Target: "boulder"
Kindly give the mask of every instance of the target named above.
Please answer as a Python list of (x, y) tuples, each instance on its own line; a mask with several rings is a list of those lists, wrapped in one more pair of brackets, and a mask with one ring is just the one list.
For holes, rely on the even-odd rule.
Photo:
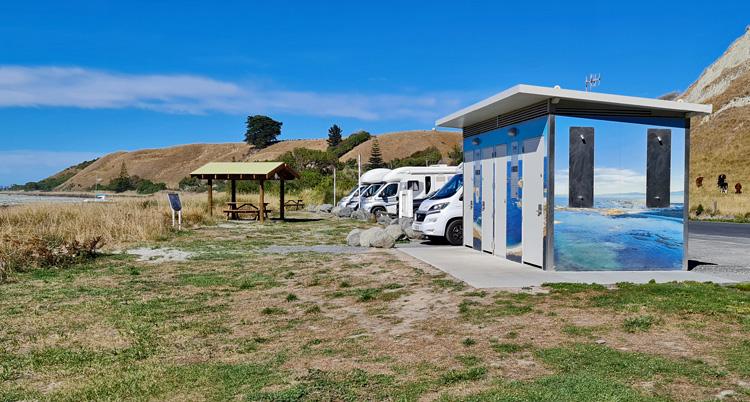
[(406, 231), (408, 227), (409, 229), (412, 227), (413, 221), (414, 219), (410, 217), (402, 217), (400, 218), (399, 218), (398, 222), (402, 229)]
[(348, 245), (351, 246), (356, 247), (360, 246), (360, 235), (362, 231), (361, 229), (353, 229), (347, 236), (346, 240)]
[(333, 207), (333, 205), (329, 204), (322, 204), (317, 207), (316, 211), (320, 213), (330, 213)]
[(394, 224), (396, 225), (388, 225), (385, 229), (386, 233), (391, 236), (394, 240), (394, 241), (398, 241), (406, 237), (406, 236), (403, 230), (400, 225)]
[[(332, 214), (333, 214), (339, 217), (345, 218), (349, 218), (353, 212), (352, 208), (348, 207), (344, 206), (346, 207), (337, 207), (332, 210)], [(337, 208), (340, 208), (335, 212), (333, 211)]]
[(419, 240), (425, 238), (423, 234), (414, 230), (413, 230), (412, 226), (414, 219), (409, 217), (403, 217), (399, 219), (398, 223), (404, 232), (406, 236), (410, 239), (415, 239)]
[(387, 226), (391, 224), (392, 220), (387, 214), (381, 214), (381, 215), (377, 217), (376, 222), (377, 220), (377, 223), (382, 225)]
[(370, 247), (371, 241), (374, 237), (377, 229), (381, 230), (383, 229), (375, 228), (371, 228), (360, 232), (359, 235), (360, 245), (363, 247)]
[(338, 214), (341, 209), (342, 208), (337, 205), (332, 208), (330, 212), (334, 215), (337, 216), (338, 216)]
[(378, 232), (375, 237), (371, 240), (370, 247), (383, 248), (392, 248), (395, 244), (395, 240), (388, 233), (381, 229), (383, 232)]
[(390, 248), (394, 247), (395, 241), (386, 231), (386, 230), (379, 227), (375, 227), (366, 230), (360, 234), (360, 242), (363, 247)]
[(368, 212), (364, 210), (359, 209), (351, 213), (350, 217), (357, 220), (364, 221), (369, 221), (371, 216), (372, 215)]

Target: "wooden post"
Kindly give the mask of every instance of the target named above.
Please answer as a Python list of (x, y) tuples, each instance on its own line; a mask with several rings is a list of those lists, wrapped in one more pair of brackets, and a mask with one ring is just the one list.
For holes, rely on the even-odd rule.
[(261, 179), (259, 182), (259, 202), (260, 214), (259, 219), (262, 224), (265, 220), (265, 214), (264, 193), (264, 180)]
[(208, 190), (208, 210), (209, 216), (213, 216), (213, 194), (212, 183), (212, 179), (209, 178), (207, 182)]
[(280, 180), (280, 219), (284, 221), (285, 209), (285, 182), (284, 180)]
[[(231, 186), (231, 201), (232, 203), (236, 203), (236, 181), (232, 178), (230, 188)], [(232, 214), (232, 219), (238, 219), (238, 215), (235, 213)], [(235, 209), (236, 208), (236, 204), (231, 204), (231, 209)]]

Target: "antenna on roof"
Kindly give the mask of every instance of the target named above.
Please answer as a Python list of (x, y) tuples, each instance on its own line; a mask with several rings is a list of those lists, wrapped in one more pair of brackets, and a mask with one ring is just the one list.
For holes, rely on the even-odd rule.
[(594, 87), (596, 87), (600, 84), (601, 80), (601, 74), (597, 73), (598, 74), (589, 74), (585, 79), (585, 86), (586, 92), (588, 92), (592, 91)]

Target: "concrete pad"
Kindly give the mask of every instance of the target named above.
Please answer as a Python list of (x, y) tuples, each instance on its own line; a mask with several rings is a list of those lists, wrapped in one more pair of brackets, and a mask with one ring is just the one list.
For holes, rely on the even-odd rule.
[(605, 285), (615, 284), (619, 282), (644, 283), (654, 280), (661, 283), (675, 281), (689, 281), (723, 283), (736, 283), (734, 281), (706, 274), (684, 271), (607, 271), (561, 272), (547, 271), (517, 263), (464, 247), (456, 246), (410, 244), (406, 245), (398, 244), (397, 250), (433, 266), (470, 285), (475, 288), (518, 288), (539, 286), (545, 283), (561, 282), (584, 283), (593, 283)]

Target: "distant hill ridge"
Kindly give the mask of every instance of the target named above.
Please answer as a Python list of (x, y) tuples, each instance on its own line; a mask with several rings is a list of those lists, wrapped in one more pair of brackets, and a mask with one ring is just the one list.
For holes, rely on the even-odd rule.
[[(166, 183), (169, 188), (176, 188), (180, 180), (189, 175), (190, 172), (211, 161), (258, 161), (275, 160), (285, 153), (296, 148), (324, 150), (328, 147), (325, 139), (297, 139), (281, 141), (259, 151), (244, 143), (192, 144), (174, 146), (165, 148), (147, 149), (127, 152), (123, 151), (114, 152), (106, 155), (80, 170), (76, 170), (74, 175), (56, 188), (62, 191), (83, 191), (94, 187), (99, 179), (99, 184), (106, 184), (119, 175), (123, 162), (130, 176), (136, 176), (156, 182)], [(435, 146), (446, 159), (448, 152), (461, 143), (461, 133), (457, 132), (422, 130), (413, 130), (387, 133), (376, 135), (385, 161), (407, 157), (415, 152)], [(364, 163), (370, 157), (373, 138), (356, 147), (341, 157), (341, 161), (355, 159), (360, 153)]]

